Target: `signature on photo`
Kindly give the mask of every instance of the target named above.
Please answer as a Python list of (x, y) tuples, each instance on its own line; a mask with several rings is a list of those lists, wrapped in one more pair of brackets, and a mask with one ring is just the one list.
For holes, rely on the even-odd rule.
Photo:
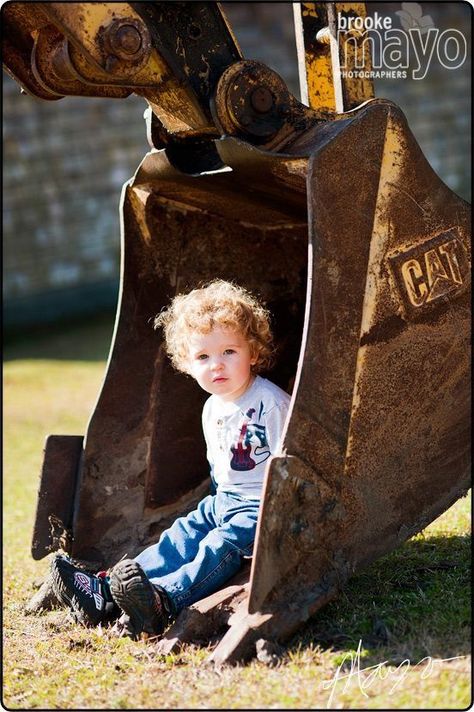
[[(356, 653), (350, 651), (346, 653), (331, 679), (322, 682), (322, 689), (331, 691), (326, 705), (327, 709), (332, 706), (336, 692), (336, 687), (340, 681), (346, 680), (342, 692), (346, 691), (352, 679), (356, 677), (358, 688), (365, 697), (369, 697), (366, 691), (377, 679), (394, 681), (388, 693), (390, 696), (403, 681), (412, 665), (409, 659), (405, 659), (396, 667), (387, 667), (390, 661), (386, 660), (374, 665), (361, 669), (361, 652), (362, 640), (359, 641)], [(426, 656), (413, 666), (421, 669), (421, 678), (425, 679), (432, 675), (437, 664), (460, 659), (467, 656), (459, 656), (442, 659)], [(347, 668), (349, 662), (351, 668)]]

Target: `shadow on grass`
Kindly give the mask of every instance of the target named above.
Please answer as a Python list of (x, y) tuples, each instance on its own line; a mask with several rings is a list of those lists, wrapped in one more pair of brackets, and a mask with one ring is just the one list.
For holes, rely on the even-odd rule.
[(109, 353), (114, 326), (115, 314), (111, 312), (103, 312), (86, 319), (76, 320), (69, 323), (59, 323), (43, 325), (26, 331), (5, 334), (4, 351), (4, 361), (23, 359), (29, 360), (33, 359), (87, 361), (105, 361)]
[(350, 580), (336, 599), (316, 614), (303, 631), (290, 640), (289, 651), (318, 645), (323, 649), (355, 653), (360, 644), (364, 667), (386, 660), (395, 666), (408, 657), (414, 664), (426, 656), (442, 658), (470, 655), (471, 593), (470, 565), (471, 559), (470, 536), (435, 536), (428, 539), (420, 538), (409, 541), (395, 551), (373, 563), (370, 567)]

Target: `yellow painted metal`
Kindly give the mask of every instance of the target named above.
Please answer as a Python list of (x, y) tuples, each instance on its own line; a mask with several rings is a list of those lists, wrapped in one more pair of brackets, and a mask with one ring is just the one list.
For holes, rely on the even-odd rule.
[[(368, 100), (374, 97), (374, 90), (373, 81), (369, 76), (372, 68), (371, 45), (367, 40), (368, 32), (353, 30), (337, 32), (337, 47), (341, 77), (343, 107), (345, 111), (353, 109)], [(367, 17), (366, 2), (354, 2), (352, 3), (334, 3), (336, 31), (339, 15), (363, 19)], [(341, 73), (347, 72), (346, 77)]]
[(45, 3), (43, 8), (50, 19), (54, 20), (54, 24), (81, 47), (81, 51), (90, 59), (101, 65), (103, 61), (103, 54), (97, 40), (98, 31), (111, 23), (114, 19), (130, 18), (139, 19), (137, 14), (133, 11), (129, 3), (85, 2), (57, 2), (53, 3)]
[(149, 57), (139, 66), (123, 64), (117, 66), (113, 74), (105, 69), (106, 58), (98, 38), (101, 31), (115, 21), (129, 19), (143, 25), (142, 20), (129, 3), (90, 2), (80, 3), (60, 2), (58, 3), (42, 3), (45, 12), (51, 20), (70, 40), (69, 56), (72, 67), (82, 81), (95, 85), (114, 85), (133, 86), (134, 92), (143, 96), (147, 99), (156, 115), (170, 133), (177, 134), (195, 129), (215, 131), (193, 95), (174, 75), (155, 47), (150, 47)]
[(365, 18), (367, 14), (365, 3), (356, 2), (350, 3), (305, 2), (294, 4), (295, 24), (302, 101), (317, 111), (339, 113), (353, 109), (374, 96), (373, 82), (370, 78), (371, 62), (370, 43), (365, 40), (364, 32), (339, 30), (337, 18)]
[(84, 78), (91, 84), (123, 84), (133, 79), (133, 86), (155, 86), (166, 80), (169, 70), (164, 60), (155, 49), (151, 49), (148, 57), (138, 66), (134, 63), (117, 63), (112, 76), (106, 67), (107, 53), (105, 52), (99, 39), (100, 33), (115, 21), (134, 21), (146, 28), (142, 20), (128, 3), (67, 3), (44, 3), (44, 10), (52, 21), (73, 43), (70, 53), (77, 70), (84, 74)]
[(303, 28), (308, 25), (308, 20), (313, 20), (313, 26), (323, 28), (326, 22), (327, 13), (324, 3), (304, 2), (294, 4), (294, 17), (300, 76), (301, 100), (313, 109), (333, 112), (336, 111), (332, 66), (329, 46), (324, 43), (318, 43), (315, 38), (308, 37)]

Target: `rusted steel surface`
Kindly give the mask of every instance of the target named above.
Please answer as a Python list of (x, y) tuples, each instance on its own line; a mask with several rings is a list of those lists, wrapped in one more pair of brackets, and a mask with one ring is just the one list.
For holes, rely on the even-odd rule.
[[(76, 498), (72, 553), (76, 558), (106, 566), (124, 554), (133, 555), (153, 541), (175, 517), (191, 508), (207, 489), (207, 465), (201, 441), (199, 415), (204, 396), (190, 379), (171, 370), (151, 321), (174, 294), (214, 275), (233, 279), (264, 296), (274, 315), (281, 360), (270, 378), (289, 391), (296, 375), (292, 406), (281, 456), (272, 459), (267, 476), (249, 596), (225, 604), (236, 609), (227, 622), (230, 627), (213, 654), (215, 663), (239, 661), (253, 655), (258, 638), (285, 639), (338, 592), (351, 573), (390, 550), (431, 521), (465, 491), (469, 480), (469, 278), (468, 207), (442, 184), (425, 161), (399, 110), (389, 102), (375, 101), (340, 120), (317, 125), (290, 145), (288, 155), (275, 155), (231, 138), (218, 142), (220, 157), (233, 171), (197, 177), (183, 175), (170, 165), (164, 151), (150, 153), (123, 194), (124, 258), (121, 306), (107, 377), (87, 434), (81, 473), (81, 489)], [(171, 647), (193, 638), (193, 616), (171, 635)], [(309, 262), (307, 254), (307, 200), (311, 217)], [(203, 635), (200, 615), (194, 637)]]
[[(309, 294), (303, 340), (291, 410), (281, 454), (269, 463), (249, 597), (225, 601), (235, 611), (227, 622), (229, 629), (210, 657), (217, 664), (242, 661), (254, 655), (257, 641), (262, 638), (285, 640), (313, 614), (335, 596), (351, 575), (425, 526), (468, 490), (470, 473), (469, 207), (442, 183), (427, 164), (399, 109), (388, 102), (377, 101), (334, 125), (331, 135), (321, 127), (312, 130), (313, 149), (309, 164), (308, 200), (313, 218), (310, 227)], [(182, 620), (164, 644), (177, 649), (182, 642), (203, 639), (202, 621), (190, 617), (185, 626)], [(229, 140), (222, 153), (230, 162), (237, 142)], [(245, 151), (234, 157), (235, 165), (245, 166)], [(258, 149), (252, 149), (254, 162), (266, 160)], [(347, 170), (342, 175), (339, 168), (343, 159)], [(372, 155), (370, 167), (362, 158)]]
[(219, 5), (215, 3), (136, 3), (78, 2), (30, 3), (12, 2), (2, 9), (4, 30), (3, 62), (10, 74), (30, 92), (42, 98), (55, 99), (68, 95), (101, 96), (124, 98), (133, 91), (147, 99), (164, 130), (174, 135), (218, 135), (211, 118), (209, 102), (220, 76), (227, 66), (242, 58), (240, 50)]
[(98, 86), (85, 85), (71, 65), (69, 57), (69, 44), (63, 33), (52, 22), (48, 14), (49, 3), (10, 2), (2, 7), (2, 59), (5, 70), (29, 93), (46, 100), (56, 100), (68, 95), (98, 96), (116, 98), (125, 98), (132, 93), (132, 89), (102, 85)]
[[(254, 557), (247, 617), (230, 629), (213, 654), (215, 662), (236, 661), (253, 655), (257, 637), (285, 638), (339, 591), (349, 576), (426, 526), (469, 488), (470, 479), (470, 287), (469, 206), (446, 187), (429, 167), (398, 108), (388, 103), (375, 102), (362, 111), (347, 130), (320, 150), (315, 146), (308, 177), (308, 198), (313, 219), (310, 225), (312, 286), (292, 407), (282, 449), (285, 454), (273, 459), (269, 467)], [(371, 154), (370, 166), (362, 158)], [(343, 159), (346, 171), (339, 171)]]
[[(8, 69), (34, 93), (48, 99), (92, 85), (91, 92), (134, 90), (146, 97), (155, 116), (148, 122), (151, 142), (166, 149), (149, 153), (122, 194), (122, 268), (120, 303), (107, 374), (85, 438), (52, 436), (47, 443), (33, 545), (36, 559), (61, 546), (76, 559), (101, 569), (142, 550), (180, 515), (192, 509), (208, 490), (208, 471), (199, 417), (205, 395), (191, 378), (172, 371), (152, 319), (175, 294), (215, 277), (233, 280), (261, 296), (273, 314), (279, 359), (269, 378), (293, 394), (282, 450), (269, 460), (250, 582), (216, 593), (182, 616), (162, 645), (169, 650), (197, 637), (214, 637), (216, 626), (229, 626), (211, 657), (217, 663), (238, 661), (254, 655), (258, 639), (285, 639), (332, 598), (352, 574), (424, 527), (468, 489), (470, 469), (470, 210), (431, 170), (396, 105), (379, 99), (343, 114), (372, 96), (371, 84), (336, 82), (341, 45), (335, 46), (335, 13), (364, 13), (361, 3), (303, 4), (304, 34), (328, 22), (329, 44), (323, 52), (306, 42), (307, 74), (311, 81), (322, 78), (320, 89), (310, 83), (311, 110), (295, 100), (275, 73), (257, 62), (244, 62), (217, 4), (200, 3), (162, 3), (35, 3), (31, 16), (12, 2), (6, 20), (14, 39), (7, 46)], [(209, 74), (199, 71), (209, 59)]]
[(242, 54), (236, 39), (229, 26), (222, 8), (218, 3), (200, 2), (183, 2), (177, 3), (161, 2), (147, 3), (139, 2), (130, 4), (148, 27), (154, 44), (167, 65), (182, 84), (189, 85), (207, 117), (211, 118), (209, 105), (219, 79), (225, 68), (242, 59)]
[(35, 522), (32, 543), (32, 554), (34, 559), (41, 559), (47, 554), (61, 547), (66, 550), (70, 550), (71, 544), (72, 523), (77, 484), (83, 448), (83, 436), (51, 435), (46, 439), (43, 463), (38, 494)]
[(307, 237), (304, 159), (263, 154), (231, 138), (218, 143), (224, 161), (234, 164), (234, 170), (198, 177), (185, 176), (170, 166), (164, 151), (148, 154), (132, 183), (125, 189), (123, 200), (123, 262), (120, 311), (109, 366), (98, 403), (87, 432), (80, 488), (76, 505), (73, 552), (74, 558), (110, 564), (125, 553), (133, 555), (157, 538), (162, 530), (178, 515), (195, 505), (208, 486), (208, 470), (201, 433), (200, 413), (205, 395), (191, 378), (173, 371), (162, 349), (160, 333), (153, 331), (153, 318), (177, 291), (186, 289), (215, 276), (235, 280), (262, 295), (275, 315), (277, 341), (281, 350), (280, 364), (271, 377), (286, 389), (295, 375), (300, 343), (306, 291)]
[[(122, 305), (114, 349), (103, 391), (87, 435), (81, 492), (77, 510), (73, 555), (77, 558), (109, 562), (126, 552), (132, 555), (152, 541), (204, 491), (207, 473), (204, 451), (199, 451), (201, 392), (189, 379), (171, 370), (149, 321), (173, 294), (213, 275), (232, 278), (265, 296), (274, 314), (281, 355), (272, 379), (288, 390), (296, 374), (292, 406), (281, 456), (272, 459), (267, 478), (249, 596), (239, 602), (226, 633), (213, 655), (214, 662), (234, 662), (253, 655), (258, 638), (286, 638), (336, 594), (350, 575), (421, 529), (464, 493), (469, 483), (469, 254), (467, 206), (441, 183), (424, 159), (398, 108), (388, 102), (376, 101), (341, 120), (311, 129), (312, 156), (276, 156), (231, 138), (218, 143), (220, 156), (234, 171), (195, 178), (177, 173), (160, 151), (148, 155), (124, 196), (125, 260)], [(306, 289), (306, 199), (310, 210), (309, 290), (304, 328), (301, 321)], [(193, 617), (171, 633), (172, 646), (193, 638)], [(193, 639), (204, 635), (200, 621)], [(298, 145), (309, 147), (303, 136)], [(371, 154), (370, 166), (362, 159)]]
[(211, 108), (215, 123), (223, 135), (234, 136), (272, 152), (286, 152), (287, 146), (306, 130), (317, 123), (320, 118), (316, 112), (297, 101), (289, 91), (281, 77), (275, 72), (259, 62), (245, 60), (234, 64), (225, 71), (220, 78)]
[[(338, 3), (330, 2), (303, 2), (294, 4), (294, 8), (301, 94), (303, 101), (316, 110), (341, 113), (353, 109), (374, 96), (373, 81), (365, 75), (372, 67), (370, 44), (367, 40), (367, 32), (356, 30), (355, 19), (359, 25), (367, 15), (365, 3), (357, 2)], [(351, 30), (339, 29), (338, 22), (340, 16), (345, 27), (349, 21)]]
[(69, 44), (65, 37), (52, 25), (48, 25), (37, 31), (31, 56), (32, 71), (37, 82), (45, 91), (57, 93), (59, 97), (66, 95), (71, 96), (107, 96), (111, 98), (125, 98), (131, 94), (131, 89), (110, 86), (106, 87), (101, 86), (97, 87), (89, 85), (85, 86), (74, 71), (70, 63), (69, 54)]
[(187, 643), (207, 643), (211, 641), (217, 641), (225, 632), (233, 617), (246, 599), (248, 595), (250, 568), (249, 562), (246, 562), (239, 573), (227, 582), (226, 586), (215, 593), (182, 610), (179, 614), (176, 621), (170, 626), (163, 637), (156, 646), (156, 652), (160, 654), (167, 654), (179, 651)]
[(2, 7), (2, 20), (1, 24), (2, 40), (2, 59), (4, 68), (25, 90), (34, 95), (45, 100), (57, 100), (61, 97), (56, 93), (46, 89), (38, 83), (33, 73), (31, 59), (34, 44), (33, 33), (42, 24), (47, 24), (47, 20), (38, 3), (10, 2)]

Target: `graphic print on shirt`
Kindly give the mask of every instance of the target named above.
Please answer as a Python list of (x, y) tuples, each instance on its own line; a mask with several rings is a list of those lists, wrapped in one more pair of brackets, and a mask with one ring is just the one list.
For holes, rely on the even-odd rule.
[(246, 471), (251, 470), (255, 467), (256, 463), (250, 456), (251, 448), (250, 442), (244, 446), (244, 440), (247, 432), (248, 424), (255, 410), (254, 408), (250, 408), (247, 412), (240, 430), (239, 438), (236, 446), (231, 446), (232, 458), (230, 465), (231, 469), (238, 471)]
[(256, 459), (256, 465), (263, 463), (271, 454), (270, 448), (267, 439), (265, 426), (257, 424), (248, 424), (244, 444), (251, 447), (252, 443), (255, 444), (253, 455)]

